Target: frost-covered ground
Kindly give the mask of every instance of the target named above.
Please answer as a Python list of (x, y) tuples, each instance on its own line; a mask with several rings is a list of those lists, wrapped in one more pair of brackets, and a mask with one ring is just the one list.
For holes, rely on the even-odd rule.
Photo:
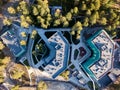
[(46, 82), (48, 86), (48, 90), (80, 90), (78, 89), (71, 84), (63, 82)]

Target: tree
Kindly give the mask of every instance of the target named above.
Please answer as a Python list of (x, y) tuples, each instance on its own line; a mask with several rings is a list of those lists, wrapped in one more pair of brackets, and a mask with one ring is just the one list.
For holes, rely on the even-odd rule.
[(86, 11), (86, 15), (89, 16), (91, 15), (91, 10), (89, 9), (87, 10)]
[(0, 0), (0, 14), (2, 10), (2, 6), (8, 2), (8, 0)]
[[(39, 14), (39, 12), (37, 8), (38, 7), (33, 6), (32, 9), (33, 7), (33, 15), (35, 15), (35, 16)], [(42, 10), (41, 11), (42, 13)]]
[(8, 26), (12, 24), (12, 20), (11, 20), (6, 17), (5, 18), (3, 21), (3, 24)]
[(71, 35), (77, 35), (75, 37), (77, 38), (75, 39), (80, 39), (80, 33), (83, 28), (82, 27), (81, 21), (80, 23), (79, 21), (75, 24), (74, 25), (71, 30)]
[[(90, 89), (93, 89), (93, 85), (92, 81), (90, 81), (87, 83)], [(95, 83), (95, 90), (99, 90), (99, 87), (97, 83)]]
[(3, 71), (0, 71), (0, 84), (4, 82), (4, 78)]
[(2, 50), (0, 50), (0, 59), (4, 59), (5, 57), (5, 56)]
[(63, 24), (63, 27), (68, 27), (69, 26), (69, 22), (67, 21), (66, 20)]
[(12, 86), (11, 90), (19, 90), (19, 85), (17, 85), (13, 87)]
[(3, 50), (5, 48), (4, 44), (0, 41), (0, 50)]
[(37, 31), (35, 30), (33, 30), (31, 36), (32, 39), (34, 39), (37, 34)]
[(20, 43), (23, 47), (24, 46), (26, 45), (26, 41), (25, 40), (21, 40)]
[(90, 21), (91, 24), (92, 25), (96, 24), (97, 20), (97, 17), (95, 11), (90, 17), (89, 21), (90, 19), (89, 23)]
[[(83, 17), (81, 19), (80, 21), (82, 22), (83, 26), (87, 27), (96, 26), (101, 26), (105, 27), (107, 31), (110, 31), (117, 28), (120, 24), (119, 25), (120, 19), (120, 18), (118, 19), (120, 8), (113, 7), (116, 6), (117, 2), (118, 1), (110, 0), (86, 0), (87, 1), (83, 0), (79, 0), (78, 3), (79, 11), (78, 15)], [(88, 18), (88, 21), (87, 22), (83, 21), (85, 19), (83, 18)], [(116, 24), (113, 24), (113, 22), (116, 22)], [(112, 35), (112, 32), (111, 33)]]
[(0, 7), (3, 3), (3, 2), (2, 0), (0, 2)]
[(21, 35), (22, 37), (26, 37), (27, 36), (25, 32), (21, 32)]
[(74, 14), (78, 14), (79, 10), (78, 11), (78, 7), (74, 7), (73, 12)]
[(66, 16), (66, 18), (69, 22), (72, 18), (72, 16), (71, 12), (68, 12)]
[(17, 6), (18, 11), (24, 15), (28, 15), (30, 13), (29, 10), (29, 6), (26, 1), (20, 1), (18, 7)]
[(100, 4), (101, 0), (95, 0), (94, 2), (95, 10), (99, 10), (100, 8)]
[(9, 9), (7, 9), (10, 14), (16, 14), (16, 10), (11, 6), (9, 7), (7, 8)]
[(29, 23), (28, 23), (25, 21), (21, 21), (21, 27), (28, 28), (29, 27)]
[(55, 12), (54, 16), (56, 17), (54, 18), (59, 18), (61, 14), (60, 8), (59, 10), (58, 8)]
[(10, 61), (10, 57), (7, 56), (3, 58), (1, 62), (3, 66), (4, 65), (7, 65)]
[(87, 10), (87, 7), (84, 1), (83, 3), (82, 1), (81, 10)]
[(102, 17), (99, 21), (100, 24), (102, 25), (106, 25), (107, 23), (107, 19), (104, 17)]
[[(117, 5), (117, 8), (116, 5), (119, 2), (112, 0), (78, 0), (76, 5), (74, 7), (74, 0), (71, 1), (71, 2), (64, 0), (61, 1), (61, 4), (59, 1), (51, 0), (49, 2), (50, 5), (55, 5), (53, 4), (60, 5), (62, 4), (64, 14), (62, 15), (59, 9), (57, 9), (54, 16), (51, 15), (49, 7), (48, 2), (47, 0), (37, 0), (35, 4), (29, 5), (24, 1), (20, 1), (17, 7), (15, 7), (16, 9), (16, 13), (20, 16), (21, 20), (21, 26), (27, 28), (30, 26), (28, 25), (33, 25), (37, 27), (41, 27), (46, 29), (50, 27), (55, 26), (55, 27), (63, 25), (63, 27), (66, 27), (71, 25), (71, 24), (69, 25), (69, 21), (70, 23), (72, 19), (73, 21), (73, 17), (80, 17), (79, 22), (81, 22), (82, 25), (81, 28), (86, 27), (96, 26), (100, 27), (102, 26), (108, 31), (110, 31), (117, 28), (119, 25), (120, 27), (120, 18), (119, 14), (120, 9)], [(6, 20), (4, 21), (5, 25), (10, 25), (10, 21)], [(11, 7), (12, 11), (15, 11), (12, 9)], [(84, 19), (89, 18), (86, 20)], [(9, 11), (11, 11), (10, 9)], [(74, 28), (74, 25), (73, 26)], [(76, 34), (77, 36), (77, 33)]]
[(32, 24), (33, 22), (32, 23), (32, 18), (30, 16), (26, 16), (26, 22), (29, 22), (27, 23)]
[(86, 27), (89, 25), (89, 20), (87, 16), (83, 21), (83, 26)]
[(60, 76), (61, 76), (66, 80), (70, 79), (69, 78), (70, 71), (66, 70), (68, 71), (64, 71)]
[(4, 81), (4, 71), (6, 67), (10, 60), (10, 57), (6, 57), (8, 56), (5, 57), (0, 59), (0, 83), (3, 83)]
[(60, 19), (58, 19), (54, 21), (54, 25), (52, 26), (57, 26), (61, 24)]
[(37, 44), (36, 47), (39, 53), (44, 53), (45, 52), (45, 48), (43, 43), (39, 43), (41, 44)]
[(47, 90), (47, 85), (44, 81), (41, 81), (38, 83), (37, 90)]
[(76, 37), (76, 39), (80, 39), (80, 34), (77, 34)]
[(75, 35), (75, 31), (71, 31), (70, 33), (71, 35)]
[(14, 68), (12, 72), (11, 70), (11, 77), (12, 79), (16, 79), (16, 80), (22, 77), (25, 72), (23, 71), (18, 71), (21, 69), (15, 68)]

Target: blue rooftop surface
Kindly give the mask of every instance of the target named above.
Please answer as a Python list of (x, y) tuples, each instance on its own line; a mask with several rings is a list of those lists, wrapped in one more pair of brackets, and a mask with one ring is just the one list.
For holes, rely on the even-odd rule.
[(66, 39), (62, 36), (62, 33), (58, 32), (58, 33), (61, 37), (63, 40), (65, 44), (64, 59), (63, 62), (63, 67), (56, 72), (52, 77), (54, 78), (58, 76), (60, 74), (67, 68), (68, 64), (69, 50), (70, 52), (69, 48), (70, 46)]
[(100, 83), (101, 87), (105, 87), (104, 88), (110, 84), (111, 82), (112, 84), (112, 80), (108, 77), (110, 76), (106, 75), (105, 76), (101, 78), (98, 82)]
[(100, 52), (92, 41), (96, 36), (102, 32), (103, 31), (100, 31), (98, 32), (93, 36), (87, 40), (87, 42), (92, 50), (93, 52), (93, 53), (92, 57), (87, 60), (86, 61), (82, 63), (82, 68), (92, 77), (96, 78), (94, 74), (93, 73), (89, 68), (91, 66), (97, 61), (99, 60), (100, 56)]
[(18, 57), (26, 50), (20, 45), (19, 41), (12, 31), (9, 31), (5, 32), (5, 33), (1, 35), (1, 37), (3, 41), (8, 47), (9, 49), (10, 47), (10, 49), (16, 57)]
[[(55, 34), (51, 36), (48, 40), (49, 40), (51, 46), (54, 47), (55, 51), (56, 51), (54, 57), (55, 58), (50, 61), (52, 62), (49, 62), (47, 66), (44, 68), (46, 72), (48, 72), (52, 78), (55, 78), (65, 70), (66, 70), (67, 66), (68, 66), (69, 54), (69, 50), (70, 46), (68, 42), (64, 37), (61, 32), (56, 32)], [(53, 53), (52, 54), (53, 56)]]
[[(96, 79), (97, 80), (104, 76), (112, 67), (112, 63), (113, 59), (112, 57), (114, 49), (114, 44), (112, 40), (111, 39), (104, 30), (103, 30), (96, 32), (94, 36), (90, 37), (87, 41), (87, 43), (91, 49), (93, 53), (90, 58), (89, 58), (84, 62), (82, 63), (82, 67), (85, 71), (87, 73), (92, 77)], [(104, 49), (103, 47), (104, 45)]]

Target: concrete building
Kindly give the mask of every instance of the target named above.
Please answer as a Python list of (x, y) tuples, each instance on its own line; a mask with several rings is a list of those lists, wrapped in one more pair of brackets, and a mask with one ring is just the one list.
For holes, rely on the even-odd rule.
[(6, 43), (6, 45), (14, 55), (15, 57), (19, 57), (21, 55), (25, 52), (25, 47), (23, 47), (21, 46), (19, 41), (17, 37), (13, 31), (11, 30), (5, 32), (0, 36), (4, 43), (5, 45)]
[(113, 41), (104, 30), (97, 32), (96, 34), (87, 40), (87, 42), (90, 48), (93, 53), (91, 57), (83, 62), (82, 65), (83, 68), (86, 72), (87, 73), (92, 77), (93, 77), (98, 80), (99, 79), (103, 76), (110, 70), (112, 69), (113, 58), (114, 48), (114, 43)]
[[(12, 29), (8, 28), (7, 28), (5, 32), (0, 33), (0, 36), (3, 41), (8, 47), (14, 55), (14, 56), (19, 58), (18, 61), (21, 59), (22, 61), (27, 60), (30, 66), (41, 70), (50, 76), (50, 77), (55, 78), (67, 69), (70, 71), (69, 80), (69, 81), (74, 83), (82, 87), (86, 87), (88, 82), (91, 80), (93, 82), (97, 83), (102, 88), (108, 85), (112, 82), (116, 80), (117, 76), (119, 76), (120, 74), (120, 63), (119, 59), (120, 55), (120, 50), (116, 50), (117, 55), (116, 53), (115, 55), (115, 44), (114, 42), (107, 33), (103, 30), (98, 31), (92, 36), (83, 42), (82, 38), (78, 44), (70, 43), (69, 43), (72, 38), (67, 38), (65, 35), (65, 31), (70, 32), (70, 28), (66, 29), (60, 28), (55, 28), (47, 30), (41, 29), (36, 28), (31, 26), (29, 29), (22, 28), (21, 29), (19, 25), (15, 24), (14, 27), (11, 27)], [(37, 52), (36, 45), (40, 44), (41, 41), (45, 49), (43, 51), (44, 55), (40, 54), (42, 53)], [(37, 30), (37, 35), (35, 39), (30, 38), (30, 36), (33, 30)], [(26, 48), (20, 45), (20, 40), (24, 40), (28, 43)], [(22, 37), (21, 33), (23, 32), (26, 34), (26, 37)], [(12, 30), (15, 26), (16, 30)], [(41, 55), (41, 57), (37, 57), (37, 55)], [(32, 54), (34, 50), (35, 54)], [(22, 53), (26, 52), (25, 53), (25, 54)]]
[(41, 60), (37, 60), (38, 62), (35, 66), (35, 67), (40, 69), (49, 74), (50, 77), (55, 78), (59, 75), (65, 70), (67, 69), (69, 60), (70, 48), (70, 46), (67, 40), (63, 35), (62, 32), (57, 31), (57, 32), (52, 35), (48, 38), (43, 34), (41, 35), (42, 34), (40, 33), (39, 32), (38, 30), (38, 34), (40, 34), (41, 36), (41, 38), (44, 42), (45, 46), (50, 50), (46, 51), (48, 52), (48, 55), (47, 56), (42, 58)]
[(55, 34), (51, 36), (48, 40), (49, 41), (51, 46), (53, 46), (56, 51), (56, 54), (52, 61), (48, 63), (44, 68), (45, 72), (49, 73), (51, 77), (52, 76), (54, 79), (56, 77), (66, 69), (68, 65), (69, 55), (69, 49), (70, 47), (68, 42), (63, 36), (61, 32), (56, 32)]

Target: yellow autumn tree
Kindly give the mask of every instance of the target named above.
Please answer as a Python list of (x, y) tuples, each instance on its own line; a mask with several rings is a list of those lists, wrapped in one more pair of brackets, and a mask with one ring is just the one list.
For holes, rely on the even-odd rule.
[(41, 81), (38, 83), (37, 90), (47, 90), (47, 88), (48, 88), (46, 83), (43, 81)]
[(24, 46), (26, 45), (26, 41), (25, 40), (21, 40), (20, 43), (23, 47)]
[(16, 11), (14, 7), (10, 6), (11, 7), (8, 7), (7, 11), (11, 14), (16, 14)]
[(5, 48), (4, 44), (0, 41), (0, 50), (3, 50)]

